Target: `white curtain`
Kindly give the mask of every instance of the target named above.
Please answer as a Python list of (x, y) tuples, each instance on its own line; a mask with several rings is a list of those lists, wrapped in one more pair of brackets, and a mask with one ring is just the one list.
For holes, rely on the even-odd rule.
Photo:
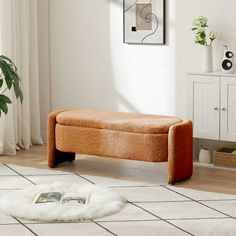
[(23, 148), (28, 149), (33, 144), (42, 144), (40, 132), (39, 86), (38, 65), (37, 17), (37, 0), (0, 0), (0, 53), (9, 57), (14, 61), (17, 66), (21, 80), (21, 86), (24, 97), (23, 104), (16, 100), (12, 91), (8, 92), (8, 94), (13, 102), (13, 104), (9, 106), (9, 111), (7, 115), (3, 115), (0, 119), (0, 154), (6, 154), (13, 155), (16, 153), (16, 149)]

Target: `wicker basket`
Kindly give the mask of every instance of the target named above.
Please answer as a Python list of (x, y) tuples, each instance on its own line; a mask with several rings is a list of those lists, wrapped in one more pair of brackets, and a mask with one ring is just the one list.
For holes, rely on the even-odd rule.
[(219, 166), (231, 168), (236, 168), (236, 155), (232, 154), (232, 152), (236, 149), (228, 148), (223, 148), (221, 149), (213, 152), (213, 162), (215, 166)]

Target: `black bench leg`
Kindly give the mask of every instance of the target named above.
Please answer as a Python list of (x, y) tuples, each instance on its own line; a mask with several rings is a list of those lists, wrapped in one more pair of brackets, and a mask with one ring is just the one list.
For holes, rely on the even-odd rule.
[(56, 157), (55, 164), (56, 165), (60, 163), (67, 162), (65, 161), (73, 162), (71, 161), (75, 160), (75, 155), (76, 155), (75, 153), (67, 152), (62, 152), (58, 150), (56, 150), (55, 157)]

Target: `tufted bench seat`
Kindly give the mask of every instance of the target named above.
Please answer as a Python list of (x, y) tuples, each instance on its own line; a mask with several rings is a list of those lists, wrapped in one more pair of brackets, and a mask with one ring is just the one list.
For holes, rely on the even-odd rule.
[(92, 110), (59, 110), (49, 114), (48, 119), (48, 165), (53, 168), (59, 163), (66, 161), (71, 161), (75, 159), (75, 154), (78, 153), (129, 159), (153, 162), (161, 162), (168, 161), (169, 166), (168, 175), (168, 181), (170, 184), (187, 179), (192, 175), (193, 162), (192, 157), (192, 121), (183, 121), (176, 117), (151, 115), (135, 113), (112, 112)]

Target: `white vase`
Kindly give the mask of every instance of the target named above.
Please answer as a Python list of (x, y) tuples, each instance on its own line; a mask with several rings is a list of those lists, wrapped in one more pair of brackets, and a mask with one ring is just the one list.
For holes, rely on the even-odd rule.
[(212, 46), (210, 45), (208, 46), (202, 46), (202, 68), (203, 72), (211, 72), (213, 71), (213, 67), (212, 52)]
[(212, 156), (210, 151), (205, 149), (201, 149), (199, 155), (199, 162), (201, 163), (208, 164), (212, 163), (213, 159), (212, 161)]

